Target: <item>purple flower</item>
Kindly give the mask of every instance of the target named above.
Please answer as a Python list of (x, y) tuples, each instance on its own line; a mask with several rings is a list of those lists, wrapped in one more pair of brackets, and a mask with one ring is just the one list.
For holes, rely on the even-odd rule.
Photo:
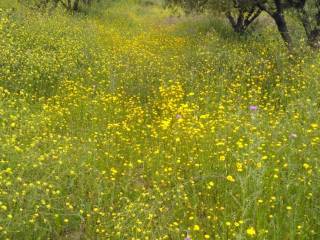
[(181, 119), (182, 117), (182, 115), (181, 114), (177, 114), (176, 117), (176, 119)]
[(250, 105), (249, 108), (249, 110), (253, 111), (257, 111), (258, 110), (258, 106), (254, 105)]

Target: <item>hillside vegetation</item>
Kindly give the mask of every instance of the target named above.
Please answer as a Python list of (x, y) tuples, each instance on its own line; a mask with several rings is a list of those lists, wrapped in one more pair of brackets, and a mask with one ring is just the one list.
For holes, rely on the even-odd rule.
[(170, 9), (164, 9), (161, 1), (126, 0), (112, 1), (101, 1), (78, 13), (69, 13), (61, 8), (48, 11), (38, 11), (10, 0), (2, 0), (0, 6), (0, 239), (106, 239), (155, 240), (246, 239), (303, 240), (320, 239), (320, 97), (320, 57), (317, 51), (305, 47), (302, 28), (293, 17), (288, 19), (289, 27), (295, 29), (295, 51), (290, 53), (285, 47), (274, 25), (266, 24), (270, 20), (266, 14), (254, 24), (255, 31), (250, 31), (240, 36), (234, 32), (224, 17), (207, 15), (186, 15), (178, 8), (174, 14)]

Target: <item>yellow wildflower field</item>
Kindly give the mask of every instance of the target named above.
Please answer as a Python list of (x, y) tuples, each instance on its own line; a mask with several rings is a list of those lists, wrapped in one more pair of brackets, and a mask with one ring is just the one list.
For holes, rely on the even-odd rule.
[(320, 80), (320, 58), (318, 53), (302, 50), (294, 55), (289, 55), (273, 27), (261, 28), (259, 36), (253, 34), (244, 39), (237, 38), (224, 20), (213, 20), (208, 17), (183, 16), (179, 18), (170, 17), (171, 13), (158, 4), (146, 6), (132, 0), (116, 2), (96, 10), (96, 15), (70, 15), (58, 11), (52, 14), (37, 13), (23, 7), (13, 12), (4, 7), (0, 12), (0, 239), (100, 239), (161, 240), (195, 239), (320, 239)]

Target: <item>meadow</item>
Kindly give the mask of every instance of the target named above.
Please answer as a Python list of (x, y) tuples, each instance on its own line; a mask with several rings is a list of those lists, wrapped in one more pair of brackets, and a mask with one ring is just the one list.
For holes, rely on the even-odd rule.
[[(301, 47), (297, 41), (295, 53), (288, 53), (273, 25), (266, 25), (267, 18), (255, 24), (256, 30), (241, 37), (234, 34), (224, 18), (212, 18), (208, 15), (188, 16), (163, 8), (160, 0), (148, 5), (146, 1), (130, 0), (104, 1), (84, 13), (70, 14), (58, 9), (50, 13), (35, 12), (10, 0), (1, 0), (0, 5), (0, 239), (12, 240), (29, 239), (48, 239), (175, 240), (228, 239), (303, 240), (320, 239), (320, 56), (318, 52)], [(300, 34), (301, 28), (297, 27), (296, 35)]]

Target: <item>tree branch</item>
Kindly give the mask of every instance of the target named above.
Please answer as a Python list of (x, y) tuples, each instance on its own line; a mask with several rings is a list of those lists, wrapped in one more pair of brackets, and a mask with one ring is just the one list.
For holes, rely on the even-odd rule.
[(258, 9), (252, 16), (252, 14), (249, 16), (248, 17), (245, 21), (245, 25), (248, 26), (261, 14), (262, 10), (260, 9)]

